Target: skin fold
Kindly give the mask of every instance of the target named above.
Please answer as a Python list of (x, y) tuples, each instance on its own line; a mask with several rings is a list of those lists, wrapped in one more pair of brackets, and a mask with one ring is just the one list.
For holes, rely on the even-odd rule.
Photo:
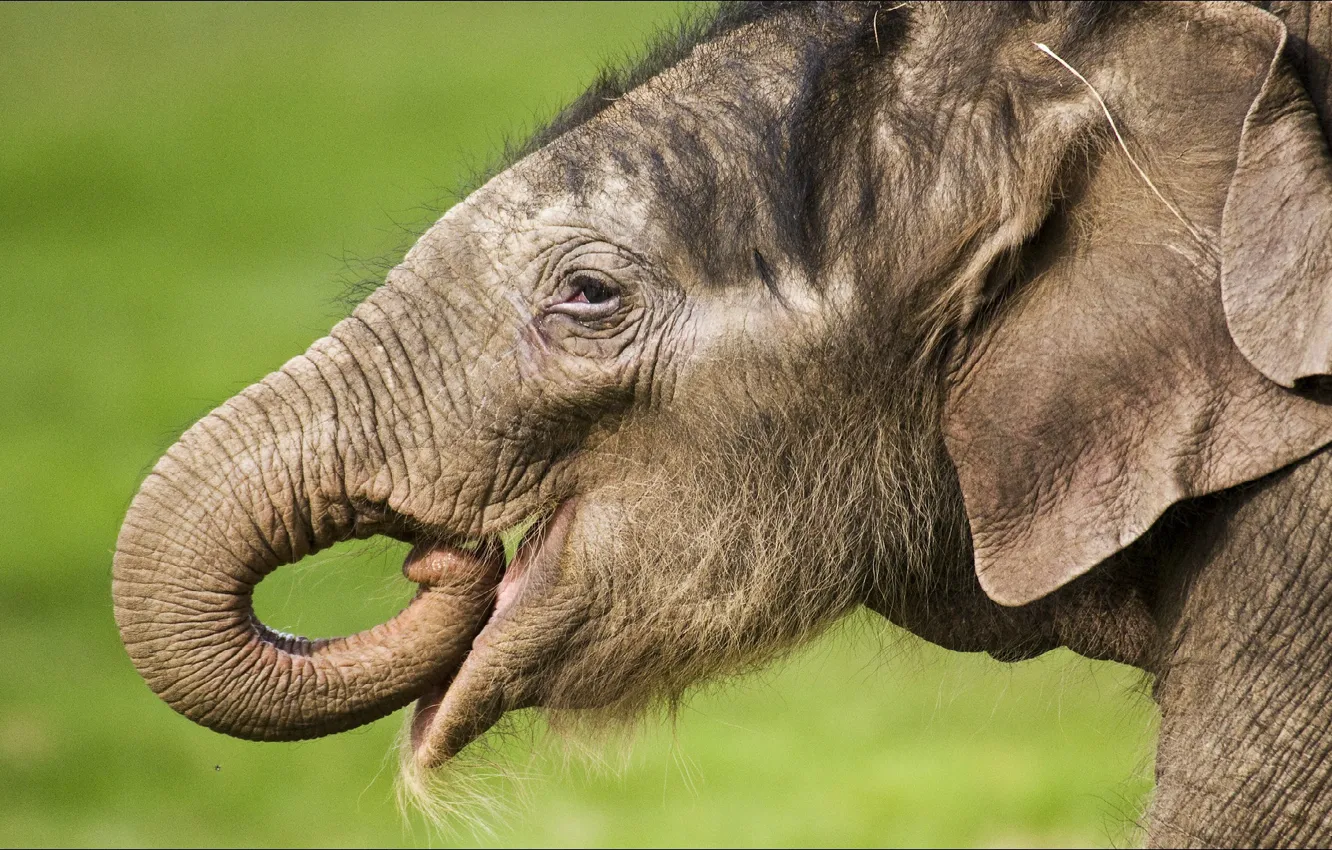
[[(154, 467), (127, 513), (113, 564), (114, 611), (128, 652), (148, 684), (177, 711), (214, 730), (257, 740), (296, 740), (354, 728), (415, 701), (411, 757), (426, 770), (448, 761), (510, 711), (535, 706), (607, 718), (678, 700), (695, 683), (748, 670), (865, 606), (938, 645), (1018, 661), (1060, 646), (1151, 671), (1163, 719), (1150, 844), (1318, 844), (1332, 838), (1332, 779), (1324, 764), (1332, 582), (1322, 552), (1332, 545), (1328, 334), (1332, 173), (1321, 122), (1332, 17), (1298, 4), (734, 4), (657, 48), (634, 70), (604, 78), (423, 236), (377, 290), (311, 348), (193, 425)], [(414, 543), (403, 572), (421, 591), (395, 620), (350, 637), (315, 641), (271, 632), (253, 615), (252, 589), (267, 573), (341, 541), (378, 534)], [(499, 535), (527, 523), (516, 557), (505, 565)]]

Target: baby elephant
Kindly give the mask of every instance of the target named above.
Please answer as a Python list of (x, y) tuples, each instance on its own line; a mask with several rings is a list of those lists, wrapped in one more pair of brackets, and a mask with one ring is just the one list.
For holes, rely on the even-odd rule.
[[(1332, 50), (1332, 12), (1300, 5), (784, 3), (728, 5), (627, 73), (606, 75), (499, 172), (428, 230), (377, 290), (314, 345), (192, 426), (158, 463), (135, 498), (118, 539), (112, 587), (124, 645), (148, 684), (177, 711), (210, 728), (252, 740), (299, 740), (353, 728), (415, 701), (411, 757), (422, 770), (442, 765), (510, 711), (533, 706), (628, 713), (681, 695), (692, 683), (752, 667), (863, 606), (941, 646), (1017, 661), (1059, 647), (1151, 671), (1163, 719), (1149, 839), (1153, 844), (1326, 844), (1332, 834), (1332, 455), (1332, 169), (1319, 112)], [(336, 543), (376, 534), (413, 543), (403, 571), (421, 590), (391, 622), (345, 638), (314, 641), (273, 632), (255, 618), (251, 591), (270, 572)], [(520, 525), (529, 529), (507, 565), (498, 539)]]

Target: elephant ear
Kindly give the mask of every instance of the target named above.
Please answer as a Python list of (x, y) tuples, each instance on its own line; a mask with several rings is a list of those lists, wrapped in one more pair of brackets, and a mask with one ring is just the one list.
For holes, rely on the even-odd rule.
[(1316, 112), (1293, 75), (1277, 58), (1244, 123), (1236, 166), (1222, 221), (1222, 290), (1225, 313), (1233, 339), (1248, 360), (1274, 382), (1293, 389), (1299, 380), (1332, 374), (1332, 163)]
[(1332, 443), (1332, 407), (1292, 388), (1299, 379), (1331, 373), (1332, 167), (1311, 103), (1280, 57), (1286, 32), (1278, 19), (1252, 7), (1163, 4), (1098, 33), (1104, 44), (1064, 46), (1064, 52), (1098, 91), (1126, 138), (1120, 145), (1096, 107), (1098, 141), (1065, 139), (1073, 180), (1051, 193), (1053, 208), (1026, 256), (1024, 273), (1007, 299), (974, 334), (950, 383), (944, 417), (945, 439), (962, 487), (981, 586), (999, 604), (1023, 605), (1053, 591), (1135, 541), (1172, 504), (1259, 478)]

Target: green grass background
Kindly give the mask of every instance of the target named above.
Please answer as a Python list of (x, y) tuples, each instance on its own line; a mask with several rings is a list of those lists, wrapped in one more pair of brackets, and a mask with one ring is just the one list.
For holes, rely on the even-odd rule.
[[(109, 606), (109, 564), (119, 521), (141, 476), (180, 431), (211, 407), (300, 351), (346, 311), (339, 298), (348, 282), (381, 272), (434, 216), (457, 184), (515, 134), (577, 93), (600, 63), (621, 57), (682, 10), (674, 4), (582, 6), (1, 5), (0, 17), (0, 552), (0, 843), (129, 845), (774, 844), (1125, 844), (1148, 792), (1155, 715), (1132, 671), (1059, 653), (1019, 666), (941, 652), (862, 618), (758, 676), (696, 696), (675, 723), (647, 721), (628, 758), (621, 744), (592, 744), (583, 760), (538, 725), (493, 743), (497, 759), (529, 777), (496, 793), (523, 806), (488, 818), (494, 837), (436, 835), (394, 809), (392, 747), (402, 716), (322, 741), (275, 746), (230, 740), (179, 719), (142, 685), (119, 646)], [(320, 635), (378, 623), (408, 597), (398, 549), (368, 543), (283, 571), (260, 587), (258, 607), (274, 625)]]

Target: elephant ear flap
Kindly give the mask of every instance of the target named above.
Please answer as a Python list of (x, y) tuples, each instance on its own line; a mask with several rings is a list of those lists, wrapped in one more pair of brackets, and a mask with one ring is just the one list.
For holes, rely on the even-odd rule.
[(1332, 373), (1332, 172), (1315, 115), (1300, 85), (1278, 59), (1286, 34), (1277, 18), (1241, 5), (1162, 4), (1129, 19), (1140, 27), (1122, 32), (1106, 98), (1139, 149), (1151, 152), (1160, 183), (1179, 206), (1170, 206), (1115, 145), (1068, 144), (1068, 183), (1052, 193), (1051, 210), (1003, 298), (971, 328), (948, 385), (943, 421), (945, 441), (963, 494), (979, 582), (992, 600), (1007, 605), (1024, 605), (1066, 584), (1135, 542), (1174, 504), (1261, 478), (1332, 443), (1332, 406), (1292, 386), (1301, 378)]
[(1226, 319), (1233, 341), (1249, 362), (1273, 382), (1293, 388), (1303, 379), (1332, 375), (1332, 160), (1316, 112), (1305, 91), (1278, 53), (1243, 125), (1237, 163), (1224, 208), (1221, 231), (1222, 294)]

